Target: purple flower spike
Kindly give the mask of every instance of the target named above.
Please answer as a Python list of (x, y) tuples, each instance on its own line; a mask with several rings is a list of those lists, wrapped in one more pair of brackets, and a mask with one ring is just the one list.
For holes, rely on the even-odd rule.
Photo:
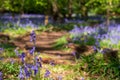
[(50, 73), (49, 69), (48, 71), (47, 69), (44, 75), (45, 79), (47, 77), (49, 77)]
[(36, 60), (36, 66), (38, 67), (42, 67), (41, 60), (42, 59), (37, 57), (35, 58)]
[(39, 58), (42, 63), (42, 58), (40, 56)]
[(24, 80), (24, 76), (21, 65), (20, 68), (20, 72), (18, 76), (18, 77), (20, 80)]
[(1, 48), (0, 47), (0, 51), (3, 51), (5, 49)]
[(0, 76), (2, 76), (2, 72), (0, 72)]
[(10, 59), (11, 64), (14, 64), (15, 61), (12, 59)]
[(42, 68), (42, 66), (41, 62), (37, 62), (36, 64), (37, 66)]
[(93, 46), (93, 49), (96, 53), (97, 51), (97, 47), (95, 46)]
[(38, 72), (38, 66), (36, 65), (34, 66), (32, 66), (32, 70), (34, 71), (34, 75), (36, 75)]
[(2, 53), (4, 49), (2, 48), (0, 48), (0, 53)]
[(1, 71), (0, 73), (0, 80), (4, 80), (2, 78), (3, 73)]
[(27, 78), (29, 78), (31, 74), (31, 72), (29, 71), (27, 66), (25, 66), (24, 71)]
[(35, 31), (32, 31), (30, 35), (30, 39), (31, 37), (30, 41), (35, 42), (36, 40), (36, 36)]
[(75, 56), (76, 56), (76, 52), (72, 52), (72, 55)]
[(15, 49), (14, 52), (15, 52), (18, 57), (19, 55), (19, 53), (17, 49)]
[(84, 77), (80, 77), (82, 78), (79, 80), (85, 80)]
[(58, 80), (62, 80), (62, 76), (58, 76)]
[(55, 64), (53, 60), (52, 62), (51, 60), (50, 65), (55, 66)]
[(35, 51), (35, 47), (33, 47), (29, 52), (32, 56)]
[(25, 53), (22, 53), (21, 56), (23, 59), (25, 57)]
[(25, 53), (22, 53), (21, 55), (21, 59), (24, 64)]

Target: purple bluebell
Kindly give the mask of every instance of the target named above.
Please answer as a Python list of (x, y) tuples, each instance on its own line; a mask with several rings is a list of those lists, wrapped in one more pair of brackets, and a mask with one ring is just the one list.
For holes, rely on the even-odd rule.
[(36, 62), (36, 64), (37, 66), (42, 68), (42, 66), (41, 62)]
[(97, 47), (95, 46), (93, 46), (93, 49), (96, 53), (97, 51)]
[(0, 72), (0, 80), (3, 80), (2, 76), (3, 74), (4, 73)]
[(75, 56), (76, 56), (76, 52), (72, 52), (72, 55)]
[(29, 70), (30, 69), (26, 66), (25, 65), (24, 70), (25, 75), (28, 79), (30, 77), (31, 73)]
[(5, 58), (1, 57), (0, 56), (0, 60), (3, 60)]
[(83, 78), (82, 76), (80, 80), (85, 80), (84, 76)]
[(25, 62), (24, 66), (27, 66), (27, 68), (31, 69), (33, 65), (31, 64), (26, 64)]
[(35, 31), (32, 31), (30, 35), (30, 41), (35, 42), (36, 40), (36, 36)]
[(46, 70), (44, 76), (45, 78), (50, 76), (50, 71), (48, 70)]
[(35, 51), (35, 47), (34, 47), (30, 50), (29, 51), (29, 52), (32, 56)]
[(2, 48), (0, 48), (0, 53), (2, 53), (4, 49)]
[(23, 71), (22, 67), (20, 65), (20, 71), (18, 77), (20, 80), (24, 80), (25, 77)]
[(41, 60), (40, 61), (41, 57), (40, 58), (36, 57), (35, 60), (36, 58), (36, 66), (38, 67), (42, 67)]
[(5, 49), (1, 48), (0, 47), (0, 51), (3, 51)]
[(10, 60), (11, 64), (14, 64), (15, 60), (11, 59)]
[(17, 49), (15, 49), (14, 52), (15, 52), (17, 56), (21, 56), (20, 55)]
[(62, 80), (62, 76), (58, 76), (58, 80)]
[(39, 58), (39, 59), (42, 63), (42, 58), (40, 57)]
[(55, 66), (55, 65), (54, 61), (50, 61), (50, 65)]
[(25, 54), (24, 52), (23, 52), (20, 57), (21, 57), (22, 64), (23, 62), (24, 64), (24, 59), (26, 55)]
[(34, 70), (34, 74), (35, 76), (38, 72), (38, 70), (39, 70), (37, 65), (33, 65), (32, 68), (33, 72)]

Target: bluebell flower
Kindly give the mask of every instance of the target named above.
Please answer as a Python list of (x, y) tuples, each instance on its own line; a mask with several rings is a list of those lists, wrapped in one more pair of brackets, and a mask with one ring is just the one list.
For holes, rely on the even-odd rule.
[(93, 49), (96, 53), (97, 51), (97, 47), (95, 46), (93, 46)]
[(39, 59), (42, 59), (37, 57), (35, 58), (36, 64), (37, 67), (42, 67), (41, 60)]
[(13, 64), (14, 64), (15, 61), (12, 59), (10, 59), (12, 65)]
[(62, 76), (58, 76), (58, 80), (62, 80)]
[(42, 58), (40, 56), (39, 58), (40, 62), (42, 62)]
[(18, 57), (19, 53), (17, 49), (15, 49), (14, 51)]
[(41, 67), (42, 69), (42, 65), (41, 62), (36, 62), (36, 66)]
[(25, 62), (25, 66), (28, 66), (26, 67), (31, 69), (33, 65), (31, 64), (26, 64)]
[(0, 47), (0, 51), (3, 51), (5, 49), (1, 48)]
[(24, 68), (24, 71), (25, 75), (28, 79), (30, 77), (31, 73), (26, 65)]
[(0, 48), (0, 53), (2, 53), (4, 49), (2, 48)]
[(45, 79), (47, 77), (49, 77), (50, 73), (50, 71), (48, 70), (46, 70), (44, 75)]
[(21, 60), (24, 64), (25, 53), (23, 52), (20, 57), (21, 57)]
[(80, 80), (85, 80), (84, 76), (83, 78), (82, 76)]
[(30, 50), (29, 51), (29, 52), (32, 56), (35, 51), (35, 47), (34, 47)]
[(36, 36), (35, 31), (32, 31), (30, 35), (30, 41), (35, 42), (36, 40)]
[(18, 77), (20, 80), (24, 80), (25, 77), (21, 66), (20, 67), (20, 72), (18, 76)]
[(0, 72), (0, 76), (2, 76), (2, 72)]
[(38, 72), (38, 67), (39, 66), (35, 65), (33, 66), (32, 67), (33, 72), (34, 70), (34, 74), (35, 76)]
[(72, 55), (75, 56), (76, 56), (76, 52), (72, 52)]
[(55, 65), (54, 61), (50, 61), (50, 65), (54, 66)]

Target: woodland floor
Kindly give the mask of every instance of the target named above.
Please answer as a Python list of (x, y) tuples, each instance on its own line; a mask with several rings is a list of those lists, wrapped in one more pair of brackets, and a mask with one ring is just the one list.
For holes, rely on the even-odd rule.
[[(74, 62), (74, 57), (71, 53), (71, 52), (63, 50), (56, 49), (52, 46), (56, 43), (56, 40), (60, 38), (66, 34), (66, 32), (62, 31), (58, 32), (42, 32), (37, 34), (36, 37), (36, 52), (40, 52), (42, 56), (43, 55), (44, 55), (43, 59), (42, 57), (43, 63), (47, 63), (54, 62), (54, 64), (71, 64), (73, 63), (74, 65), (75, 60)], [(30, 37), (29, 33), (23, 36), (16, 37), (12, 42), (13, 46), (14, 44), (15, 46), (21, 48), (19, 49), (24, 49), (28, 50), (32, 48), (33, 46), (33, 44), (34, 43), (30, 42)]]

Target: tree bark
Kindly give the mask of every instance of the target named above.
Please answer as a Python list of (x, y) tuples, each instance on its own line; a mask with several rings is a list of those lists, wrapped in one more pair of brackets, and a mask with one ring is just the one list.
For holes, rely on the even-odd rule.
[(106, 19), (106, 23), (107, 27), (109, 26), (110, 22), (110, 11), (111, 10), (107, 9)]
[(71, 19), (72, 17), (72, 0), (69, 0), (68, 3), (68, 18)]
[(87, 18), (88, 16), (88, 12), (86, 7), (84, 6), (82, 6), (81, 11), (81, 17), (83, 18)]
[(44, 25), (48, 25), (49, 20), (49, 16), (47, 15), (45, 15)]
[(62, 15), (59, 11), (59, 8), (58, 8), (56, 0), (54, 0), (52, 3), (53, 14), (52, 14), (54, 22), (56, 22), (60, 23), (62, 20)]

